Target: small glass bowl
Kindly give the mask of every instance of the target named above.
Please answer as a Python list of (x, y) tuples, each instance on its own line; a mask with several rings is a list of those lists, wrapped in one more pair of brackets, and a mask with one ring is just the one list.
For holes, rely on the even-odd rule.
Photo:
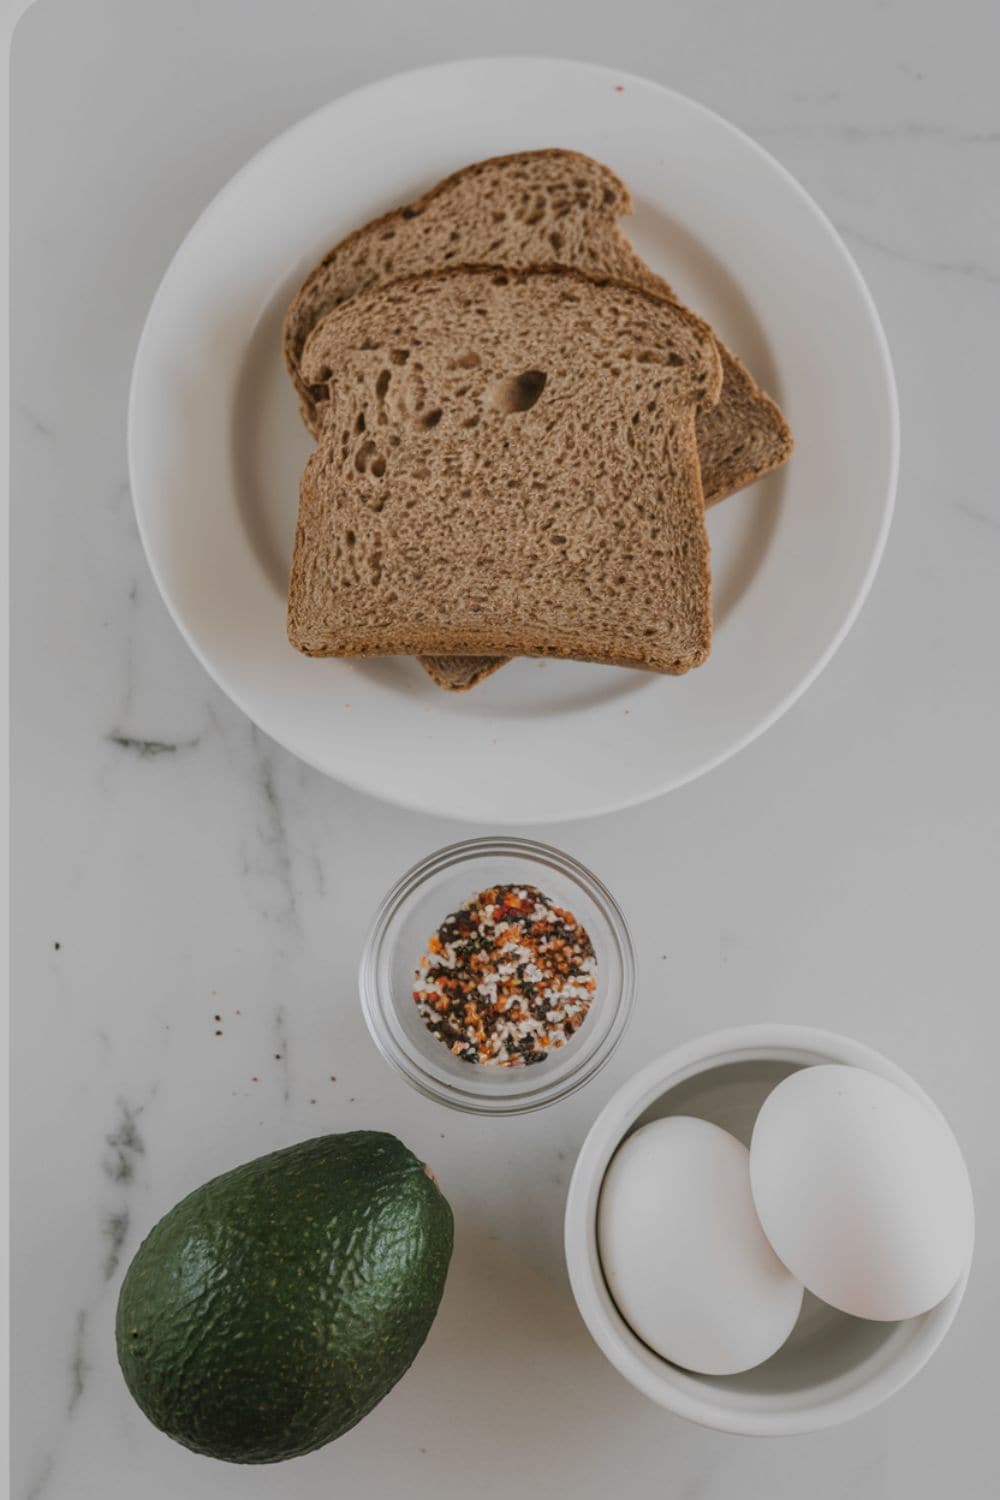
[[(361, 956), (359, 979), (363, 1013), (373, 1039), (387, 1061), (424, 1095), (445, 1105), (472, 1113), (502, 1115), (529, 1112), (563, 1099), (594, 1077), (610, 1058), (625, 1032), (632, 1011), (635, 985), (634, 951), (624, 916), (610, 893), (593, 874), (563, 852), (533, 841), (501, 836), (468, 840), (439, 850), (406, 873), (385, 897), (375, 917)], [(415, 974), (428, 940), (444, 919), (484, 889), (500, 884), (533, 885), (576, 917), (592, 939), (597, 962), (597, 990), (586, 1018), (566, 1045), (532, 1066), (508, 1067), (470, 1063), (454, 1056), (426, 1025), (412, 997)]]

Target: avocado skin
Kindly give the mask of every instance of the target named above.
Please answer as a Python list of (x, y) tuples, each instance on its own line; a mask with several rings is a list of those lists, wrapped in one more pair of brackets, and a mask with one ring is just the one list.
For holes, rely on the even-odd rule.
[(136, 1253), (121, 1287), (116, 1322), (118, 1357), (129, 1390), (148, 1418), (166, 1434), (196, 1452), (238, 1463), (276, 1462), (311, 1451), (341, 1436), (372, 1410), (404, 1374), (427, 1337), (442, 1295), (453, 1243), (452, 1209), (419, 1160), (394, 1135), (359, 1131), (316, 1138), (262, 1157), (212, 1180), (189, 1195), (158, 1222)]

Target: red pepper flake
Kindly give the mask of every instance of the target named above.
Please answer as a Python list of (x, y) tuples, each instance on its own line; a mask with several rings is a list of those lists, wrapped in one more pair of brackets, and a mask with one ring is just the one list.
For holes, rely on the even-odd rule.
[(420, 960), (413, 997), (429, 1029), (462, 1061), (498, 1066), (524, 1066), (544, 1061), (550, 1050), (562, 1047), (583, 1023), (596, 992), (596, 959), (590, 937), (576, 919), (533, 886), (504, 885), (486, 889), (444, 920)]

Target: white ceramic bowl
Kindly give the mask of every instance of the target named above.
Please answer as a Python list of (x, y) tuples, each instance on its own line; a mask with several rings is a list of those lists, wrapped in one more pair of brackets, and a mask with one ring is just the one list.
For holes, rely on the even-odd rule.
[(580, 1151), (569, 1190), (565, 1222), (565, 1246), (569, 1275), (578, 1307), (596, 1343), (621, 1374), (650, 1399), (677, 1414), (707, 1426), (743, 1435), (788, 1435), (834, 1426), (872, 1409), (910, 1380), (932, 1355), (953, 1320), (965, 1290), (969, 1268), (947, 1298), (927, 1314), (901, 1323), (877, 1323), (851, 1318), (828, 1307), (806, 1293), (802, 1313), (790, 1340), (766, 1363), (744, 1374), (720, 1378), (691, 1374), (657, 1356), (635, 1336), (616, 1309), (603, 1279), (596, 1239), (597, 1206), (606, 1169), (620, 1142), (642, 1123), (673, 1114), (693, 1115), (719, 1124), (748, 1144), (754, 1120), (765, 1097), (786, 1075), (804, 1066), (834, 1062), (865, 1068), (895, 1082), (936, 1110), (936, 1106), (908, 1075), (882, 1055), (858, 1042), (813, 1028), (783, 1025), (760, 1025), (723, 1031), (695, 1040), (650, 1063), (616, 1093), (595, 1121)]

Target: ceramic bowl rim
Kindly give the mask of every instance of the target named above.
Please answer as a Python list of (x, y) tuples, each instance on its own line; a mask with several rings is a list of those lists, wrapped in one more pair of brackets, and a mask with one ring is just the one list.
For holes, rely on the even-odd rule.
[(662, 1096), (697, 1074), (740, 1061), (785, 1061), (807, 1065), (834, 1062), (864, 1068), (895, 1082), (941, 1115), (933, 1101), (901, 1067), (865, 1044), (832, 1032), (808, 1026), (766, 1023), (726, 1029), (693, 1039), (649, 1062), (613, 1095), (592, 1125), (579, 1152), (570, 1183), (565, 1213), (564, 1240), (567, 1268), (577, 1306), (592, 1337), (610, 1362), (633, 1386), (662, 1407), (701, 1425), (746, 1436), (782, 1436), (833, 1427), (873, 1409), (908, 1382), (929, 1360), (955, 1318), (967, 1284), (970, 1261), (951, 1294), (922, 1318), (912, 1337), (866, 1378), (843, 1384), (828, 1397), (804, 1406), (771, 1398), (757, 1410), (735, 1410), (714, 1400), (710, 1387), (663, 1360), (663, 1375), (637, 1357), (635, 1336), (617, 1313), (603, 1280), (597, 1246), (597, 1209), (601, 1185), (611, 1156), (637, 1119)]

